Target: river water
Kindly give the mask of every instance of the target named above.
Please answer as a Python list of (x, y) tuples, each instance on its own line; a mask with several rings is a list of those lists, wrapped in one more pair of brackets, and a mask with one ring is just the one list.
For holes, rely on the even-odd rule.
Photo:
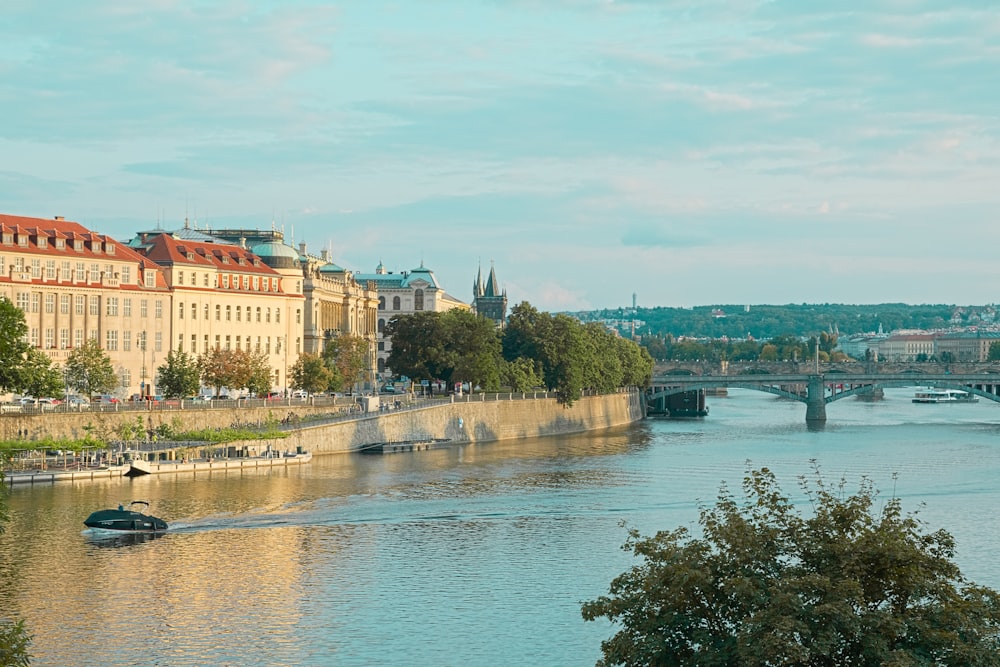
[[(382, 456), (348, 455), (317, 457), (308, 465), (281, 470), (15, 487), (9, 497), (13, 518), (0, 542), (0, 609), (25, 618), (34, 636), (33, 665), (235, 665), (594, 665), (612, 626), (582, 621), (580, 603), (606, 593), (611, 579), (631, 565), (623, 522), (645, 533), (696, 523), (699, 503), (713, 503), (723, 480), (737, 490), (747, 466), (772, 468), (788, 495), (801, 499), (796, 480), (817, 464), (828, 482), (846, 478), (852, 491), (861, 475), (872, 478), (885, 496), (898, 495), (933, 528), (946, 527), (958, 540), (957, 562), (970, 580), (1000, 589), (995, 556), (1000, 550), (1000, 406), (988, 401), (965, 405), (913, 405), (912, 390), (887, 390), (885, 401), (870, 403), (847, 399), (828, 405), (828, 424), (820, 431), (805, 427), (805, 405), (758, 392), (733, 390), (727, 398), (709, 398), (711, 415), (700, 421), (649, 421), (613, 431)], [(169, 533), (151, 540), (99, 539), (81, 525), (91, 511), (133, 499), (152, 501), (152, 512), (172, 523)]]

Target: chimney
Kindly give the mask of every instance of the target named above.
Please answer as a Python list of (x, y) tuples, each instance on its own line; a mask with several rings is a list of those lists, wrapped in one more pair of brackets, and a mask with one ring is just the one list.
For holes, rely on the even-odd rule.
[(58, 215), (57, 215), (53, 218), (57, 221), (63, 221), (65, 220), (64, 216)]
[(246, 241), (247, 241), (246, 237), (240, 237), (239, 240), (239, 247), (243, 249), (246, 249)]
[(323, 249), (322, 251), (321, 249), (321, 259), (325, 262), (329, 262), (329, 252), (327, 249)]
[(300, 255), (305, 256), (306, 254), (306, 243), (304, 242), (300, 242), (299, 247), (299, 251)]

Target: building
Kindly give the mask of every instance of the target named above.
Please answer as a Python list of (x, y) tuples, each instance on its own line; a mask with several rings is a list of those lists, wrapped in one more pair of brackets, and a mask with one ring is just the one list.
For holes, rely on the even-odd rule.
[(56, 365), (63, 365), (73, 349), (80, 346), (88, 339), (96, 339), (108, 355), (120, 379), (119, 394), (124, 396), (149, 390), (156, 354), (169, 346), (171, 334), (171, 293), (160, 267), (128, 246), (59, 216), (53, 220), (0, 214), (0, 293), (24, 312), (30, 345), (45, 351)]
[(878, 355), (878, 360), (890, 362), (913, 361), (920, 359), (928, 359), (935, 354), (935, 335), (928, 333), (918, 334), (893, 334), (870, 346)]
[(473, 284), (473, 308), (478, 315), (485, 317), (494, 321), (499, 328), (504, 328), (506, 321), (508, 301), (506, 291), (499, 288), (494, 267), (492, 263), (487, 280), (484, 284), (481, 269), (477, 272), (477, 277)]
[(130, 243), (133, 249), (159, 266), (172, 297), (169, 317), (171, 334), (165, 350), (154, 348), (161, 360), (170, 349), (200, 356), (212, 349), (237, 349), (265, 354), (273, 371), (272, 386), (286, 389), (288, 369), (295, 361), (303, 346), (304, 301), (301, 274), (298, 270), (281, 272), (271, 267), (243, 244), (224, 243), (199, 232), (186, 228), (177, 232), (155, 231), (140, 232)]
[(378, 294), (378, 313), (376, 338), (377, 342), (376, 369), (380, 376), (392, 373), (386, 364), (391, 348), (391, 339), (384, 336), (385, 325), (394, 317), (421, 312), (442, 312), (456, 308), (471, 310), (471, 306), (450, 295), (442, 288), (433, 272), (422, 264), (413, 270), (397, 273), (389, 272), (380, 261), (373, 274), (355, 274), (354, 278), (359, 282), (374, 284)]
[(941, 334), (935, 338), (935, 354), (938, 360), (949, 360), (959, 362), (982, 362), (989, 359), (990, 348), (993, 343), (1000, 343), (1000, 331), (978, 331), (964, 331)]

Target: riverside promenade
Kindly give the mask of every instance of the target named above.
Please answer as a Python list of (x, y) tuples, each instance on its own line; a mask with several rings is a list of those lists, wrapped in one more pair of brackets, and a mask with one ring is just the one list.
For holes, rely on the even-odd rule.
[[(41, 464), (26, 469), (23, 465), (7, 471), (7, 484), (102, 479), (126, 475), (130, 465), (122, 454), (129, 451), (129, 458), (156, 464), (158, 472), (191, 473), (262, 465), (265, 452), (282, 454), (275, 458), (288, 465), (294, 454), (324, 455), (369, 451), (419, 451), (428, 447), (402, 446), (408, 443), (465, 444), (583, 432), (625, 425), (645, 418), (645, 403), (638, 389), (625, 389), (612, 394), (583, 396), (571, 406), (561, 405), (550, 393), (485, 393), (428, 400), (396, 401), (367, 412), (336, 407), (298, 406), (281, 419), (277, 427), (288, 434), (285, 438), (245, 440), (221, 443), (159, 441), (114, 442), (111, 448), (70, 460), (66, 454), (49, 458), (40, 452)], [(221, 408), (213, 410), (181, 411), (170, 413), (179, 430), (182, 416), (204, 428), (207, 422), (253, 424), (252, 413)], [(218, 453), (208, 461), (191, 461), (185, 466), (178, 462), (183, 452), (200, 449)], [(38, 416), (58, 431), (57, 414)], [(84, 415), (68, 415), (69, 419), (78, 420)], [(41, 437), (59, 437), (46, 433)]]

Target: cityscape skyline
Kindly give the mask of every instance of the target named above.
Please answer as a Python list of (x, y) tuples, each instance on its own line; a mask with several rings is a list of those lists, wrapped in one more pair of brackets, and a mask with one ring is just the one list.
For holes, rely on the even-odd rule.
[(882, 1), (807, 5), (745, 0), (734, 2), (564, 0), (551, 3), (456, 1), (422, 5), (376, 1), (316, 5), (307, 1), (137, 5), (113, 0), (96, 6), (57, 0), (6, 7), (0, 37), (4, 123), (0, 133), (0, 195), (5, 213), (43, 218), (60, 215), (123, 241), (140, 229), (198, 226), (284, 230), (288, 242), (331, 251), (334, 263), (367, 274), (381, 262), (394, 273), (427, 265), (455, 297), (471, 302), (470, 277), (495, 263), (512, 305), (525, 301), (546, 312), (628, 307), (635, 292), (639, 306), (688, 306), (729, 303), (994, 303), (996, 220), (1000, 174), (1000, 122), (995, 113), (1000, 9), (967, 2)]

